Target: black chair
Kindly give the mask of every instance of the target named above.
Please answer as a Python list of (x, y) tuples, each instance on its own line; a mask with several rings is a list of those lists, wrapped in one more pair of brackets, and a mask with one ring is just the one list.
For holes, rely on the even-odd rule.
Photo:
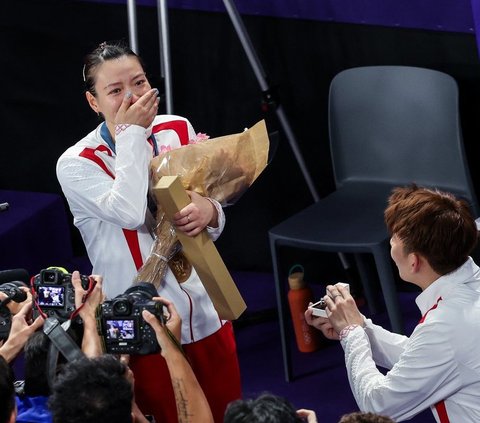
[(353, 253), (358, 266), (366, 299), (371, 311), (375, 311), (375, 288), (369, 279), (364, 261), (366, 252), (373, 255), (387, 311), (393, 331), (403, 332), (402, 317), (398, 302), (395, 279), (389, 251), (389, 237), (382, 217), (388, 197), (394, 187), (413, 183), (450, 191), (468, 200), (476, 217), (479, 211), (465, 156), (459, 118), (457, 83), (449, 75), (429, 69), (401, 66), (374, 66), (348, 69), (339, 73), (331, 82), (329, 97), (329, 127), (331, 156), (336, 187), (334, 192), (271, 229), (269, 235), (276, 289), (286, 381), (291, 379), (290, 327), (288, 323), (287, 276), (280, 270), (279, 247), (286, 246), (322, 252)]

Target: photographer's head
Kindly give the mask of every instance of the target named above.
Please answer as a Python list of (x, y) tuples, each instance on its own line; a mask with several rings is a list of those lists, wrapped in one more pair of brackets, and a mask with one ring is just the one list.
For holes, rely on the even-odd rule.
[(396, 423), (392, 419), (386, 416), (376, 414), (368, 412), (364, 413), (365, 412), (354, 412), (349, 414), (345, 415), (340, 419), (339, 423)]
[(14, 377), (12, 369), (5, 359), (0, 354), (0, 423), (11, 423), (15, 422), (16, 416), (15, 392), (14, 385)]
[(47, 359), (50, 342), (47, 335), (42, 331), (37, 331), (30, 336), (25, 345), (24, 349), (25, 377), (24, 394), (30, 397), (43, 396), (48, 396), (50, 392), (47, 373)]
[(241, 400), (235, 401), (229, 404), (225, 413), (224, 419), (224, 423), (274, 423), (278, 422), (287, 423), (300, 423), (303, 421), (297, 414), (296, 410), (292, 404), (284, 398), (270, 394), (264, 394), (255, 399)]
[(127, 379), (127, 367), (111, 355), (105, 355), (94, 358), (85, 357), (69, 363), (65, 366), (55, 382), (49, 404), (52, 414), (54, 423), (130, 423), (132, 419), (132, 402), (133, 396), (132, 385)]
[(468, 205), (464, 200), (456, 199), (452, 194), (418, 187), (413, 185), (409, 187), (396, 188), (390, 197), (388, 206), (385, 211), (385, 221), (392, 238), (392, 257), (398, 266), (401, 277), (405, 280), (413, 282), (411, 272), (412, 268), (415, 264), (409, 258), (421, 257), (425, 259), (433, 271), (440, 276), (451, 272), (461, 266), (472, 252), (477, 242), (478, 233), (475, 222)]

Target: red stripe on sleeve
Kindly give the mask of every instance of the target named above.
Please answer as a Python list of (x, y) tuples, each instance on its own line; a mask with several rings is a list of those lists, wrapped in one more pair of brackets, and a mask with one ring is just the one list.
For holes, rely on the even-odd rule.
[(155, 134), (163, 130), (172, 130), (176, 132), (179, 138), (181, 145), (187, 145), (189, 141), (188, 128), (187, 122), (183, 120), (174, 120), (166, 122), (154, 125), (152, 129), (152, 133)]
[[(122, 229), (124, 235), (129, 249), (133, 259), (137, 272), (143, 264), (143, 260), (139, 244), (138, 234), (136, 230)], [(106, 146), (100, 145), (95, 149), (89, 148), (85, 148), (79, 155), (90, 160), (91, 160), (101, 167), (113, 180), (115, 177), (111, 171), (107, 167), (103, 161), (96, 155), (96, 151), (104, 152), (111, 156), (112, 152)]]
[(90, 148), (86, 148), (78, 155), (87, 159), (91, 160), (101, 167), (108, 175), (114, 179), (115, 179), (115, 177), (102, 160), (96, 155), (96, 151), (103, 152), (107, 153), (111, 157), (112, 153), (106, 146), (100, 145), (95, 149)]

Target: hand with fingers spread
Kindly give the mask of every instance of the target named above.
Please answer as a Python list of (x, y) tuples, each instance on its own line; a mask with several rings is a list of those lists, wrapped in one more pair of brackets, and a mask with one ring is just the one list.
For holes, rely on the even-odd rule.
[(141, 126), (147, 128), (150, 126), (158, 111), (159, 100), (158, 93), (158, 89), (154, 88), (148, 91), (135, 101), (132, 93), (128, 91), (125, 95), (122, 103), (115, 116), (115, 125), (130, 125), (132, 124)]
[(30, 301), (24, 301), (20, 310), (13, 316), (9, 336), (7, 340), (0, 348), (0, 353), (5, 359), (8, 362), (12, 361), (23, 348), (29, 337), (33, 333), (43, 325), (44, 321), (43, 317), (39, 316), (32, 322), (31, 318), (32, 310), (31, 298)]
[(218, 226), (218, 216), (217, 209), (210, 200), (193, 191), (187, 191), (188, 195), (190, 196), (191, 202), (173, 216), (173, 222), (177, 229), (185, 233), (190, 236), (194, 236), (201, 232), (206, 226), (214, 227)]

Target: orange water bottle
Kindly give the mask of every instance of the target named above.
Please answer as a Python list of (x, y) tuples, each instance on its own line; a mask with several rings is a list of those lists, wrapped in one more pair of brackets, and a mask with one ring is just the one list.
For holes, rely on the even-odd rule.
[[(288, 295), (288, 300), (295, 333), (296, 341), (299, 351), (304, 352), (311, 352), (317, 350), (320, 345), (320, 335), (318, 330), (308, 324), (305, 320), (304, 314), (310, 302), (313, 302), (314, 295), (312, 289), (304, 282), (304, 268), (300, 265), (295, 265), (290, 270), (288, 280), (290, 288)], [(293, 272), (294, 268), (299, 268), (301, 271)]]

